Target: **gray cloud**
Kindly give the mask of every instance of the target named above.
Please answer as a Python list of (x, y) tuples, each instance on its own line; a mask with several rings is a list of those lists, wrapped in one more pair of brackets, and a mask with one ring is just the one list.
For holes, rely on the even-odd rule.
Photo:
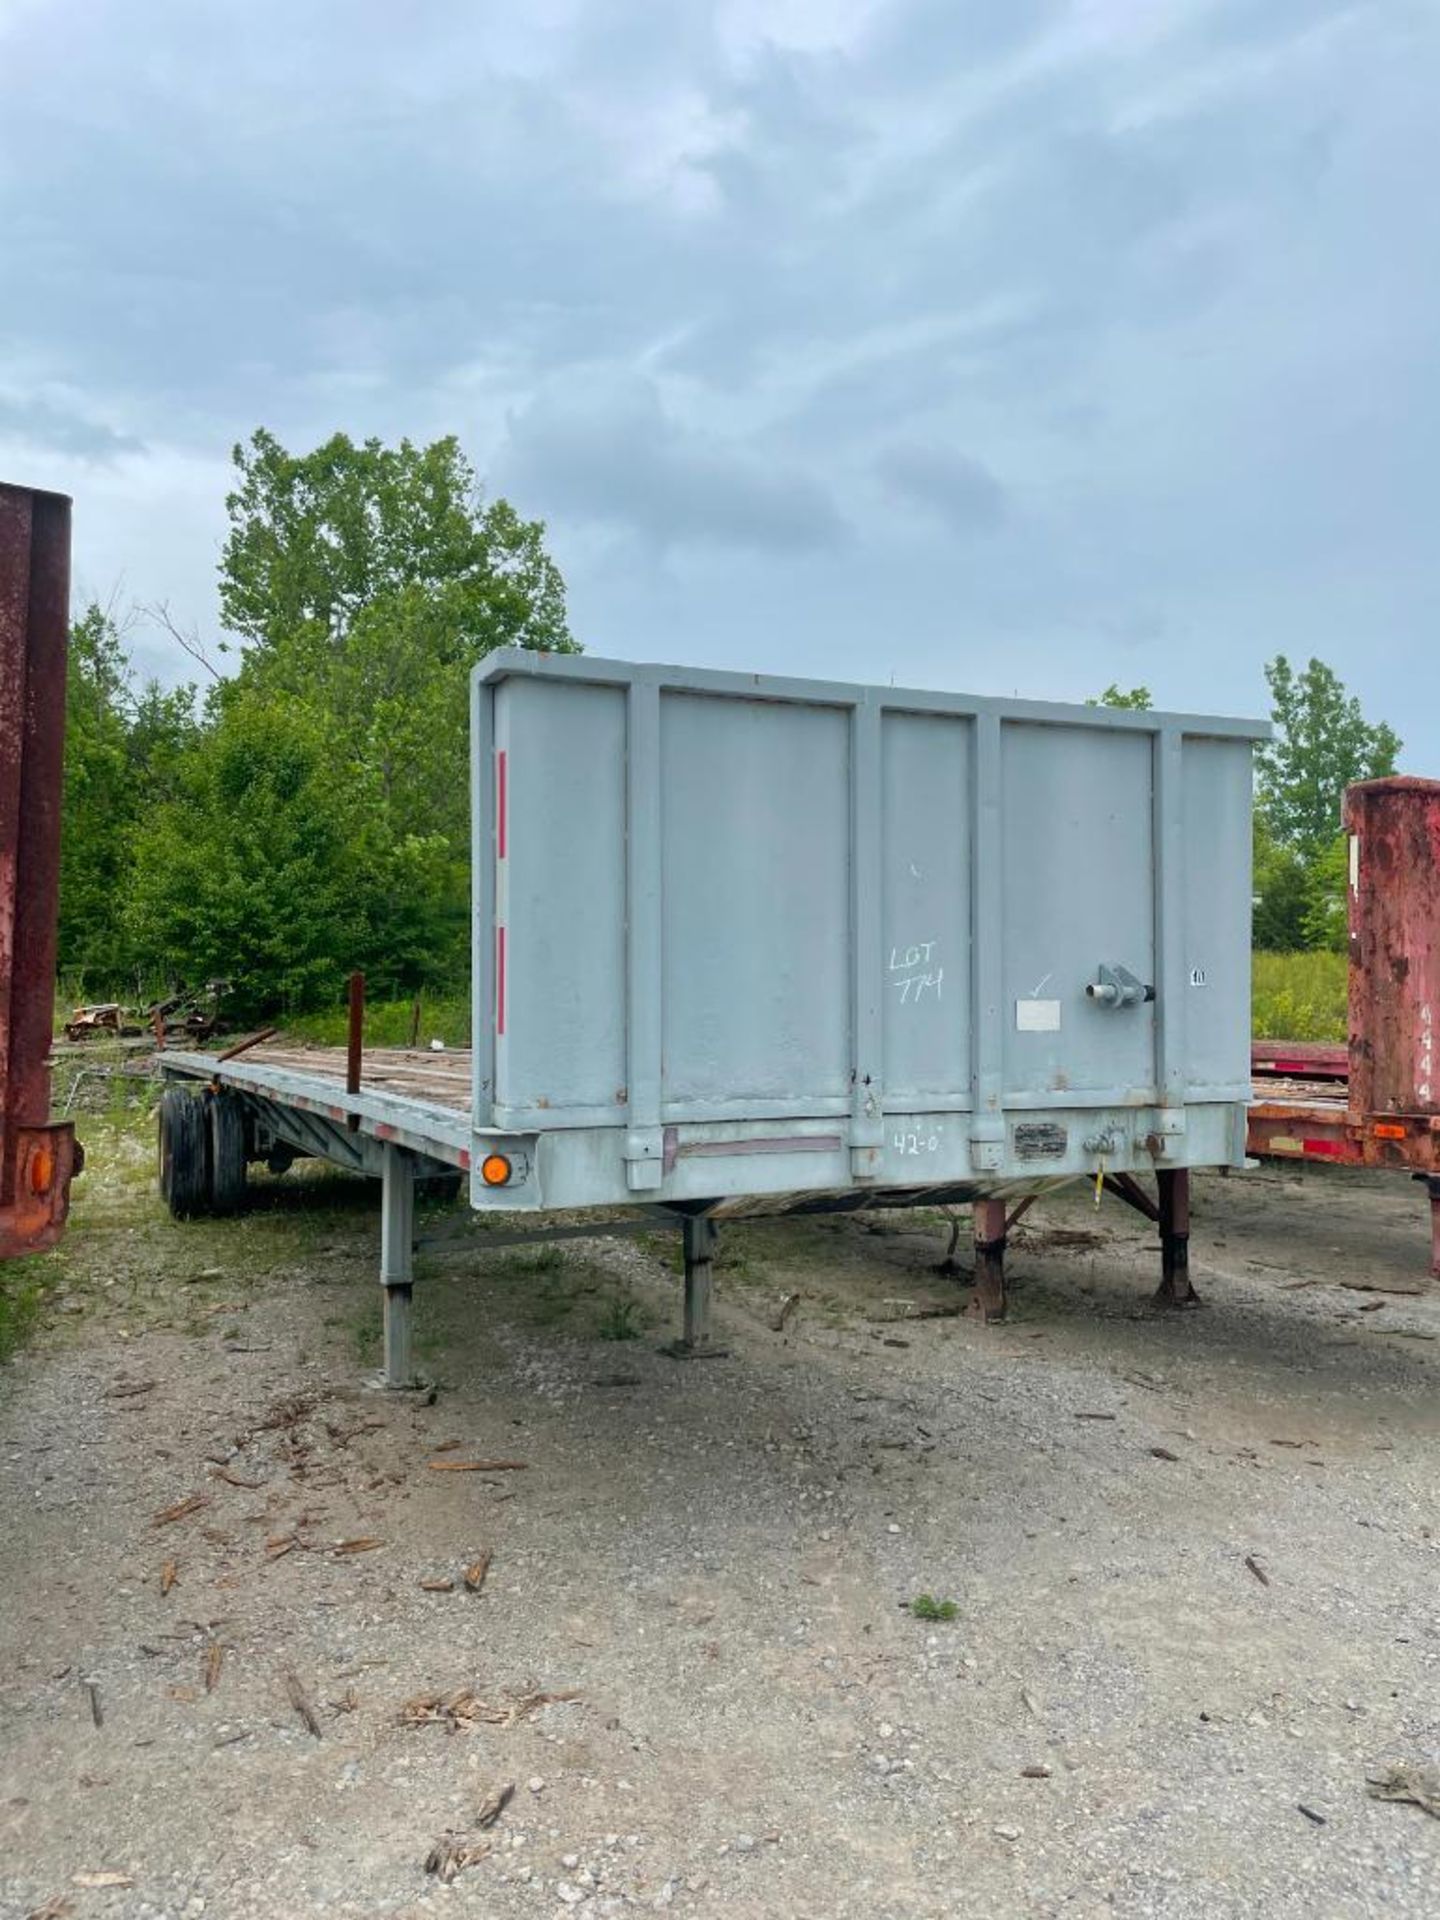
[(38, 396), (10, 396), (0, 392), (0, 442), (13, 441), (25, 446), (89, 460), (112, 459), (122, 453), (142, 451), (140, 440)]
[(840, 515), (828, 493), (804, 472), (731, 445), (716, 436), (683, 427), (666, 410), (654, 385), (637, 377), (608, 386), (588, 375), (546, 390), (512, 420), (498, 468), (503, 482), (561, 520), (600, 525), (635, 535), (663, 550), (675, 546), (735, 546), (781, 553), (834, 545), (844, 533)]
[(882, 478), (897, 495), (924, 508), (955, 533), (972, 534), (998, 526), (1006, 511), (1006, 495), (1002, 486), (984, 465), (957, 451), (932, 445), (902, 444), (883, 450), (876, 463)]

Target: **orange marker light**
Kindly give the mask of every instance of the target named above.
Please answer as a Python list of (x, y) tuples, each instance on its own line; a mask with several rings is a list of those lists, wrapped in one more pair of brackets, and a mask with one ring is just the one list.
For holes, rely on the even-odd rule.
[(1388, 1123), (1376, 1123), (1373, 1127), (1373, 1133), (1376, 1137), (1389, 1140), (1404, 1140), (1406, 1136), (1405, 1126)]
[(29, 1181), (32, 1193), (38, 1197), (48, 1191), (52, 1183), (54, 1175), (54, 1155), (48, 1147), (40, 1146), (33, 1152), (29, 1164)]
[(498, 1187), (508, 1183), (512, 1175), (512, 1165), (508, 1158), (500, 1154), (490, 1154), (484, 1159), (481, 1169), (482, 1180), (487, 1186)]

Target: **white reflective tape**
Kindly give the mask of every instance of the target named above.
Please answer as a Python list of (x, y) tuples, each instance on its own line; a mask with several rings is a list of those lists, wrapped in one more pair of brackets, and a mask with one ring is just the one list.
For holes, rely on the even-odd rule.
[(1360, 843), (1358, 834), (1350, 834), (1349, 839), (1349, 886), (1352, 894), (1358, 894)]

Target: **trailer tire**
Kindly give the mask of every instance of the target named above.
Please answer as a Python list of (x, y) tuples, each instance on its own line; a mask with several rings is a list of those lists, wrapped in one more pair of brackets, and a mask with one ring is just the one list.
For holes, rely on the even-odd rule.
[(159, 1188), (173, 1218), (183, 1220), (204, 1216), (212, 1210), (209, 1130), (203, 1101), (185, 1089), (170, 1085), (162, 1094), (158, 1119)]
[(209, 1095), (205, 1102), (208, 1120), (212, 1210), (217, 1214), (226, 1215), (240, 1211), (245, 1205), (247, 1177), (246, 1116), (242, 1100), (231, 1092), (220, 1090)]

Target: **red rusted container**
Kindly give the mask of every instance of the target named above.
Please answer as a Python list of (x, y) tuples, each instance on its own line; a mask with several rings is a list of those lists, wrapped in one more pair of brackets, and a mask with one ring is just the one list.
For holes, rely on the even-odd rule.
[(1346, 792), (1344, 819), (1350, 838), (1349, 909), (1350, 1104), (1354, 1115), (1440, 1115), (1440, 781), (1395, 777), (1352, 785)]
[(0, 484), (0, 1257), (32, 1252), (55, 1243), (65, 1223), (71, 1177), (81, 1157), (69, 1124), (50, 1125), (50, 1052), (55, 978), (70, 553), (70, 501), (62, 496)]

